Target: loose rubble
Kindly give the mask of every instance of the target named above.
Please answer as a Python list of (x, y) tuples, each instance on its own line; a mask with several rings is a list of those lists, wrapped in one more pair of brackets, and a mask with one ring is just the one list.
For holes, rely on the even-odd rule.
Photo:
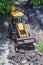
[[(12, 50), (10, 49), (10, 51), (8, 57), (11, 60), (10, 63), (12, 63), (12, 65), (15, 65), (16, 64), (16, 65), (43, 65), (43, 60), (42, 60), (43, 54), (41, 54), (41, 52), (40, 53), (38, 49), (37, 50), (35, 49), (35, 50), (30, 50), (31, 51), (23, 50), (24, 51), (24, 53), (21, 52), (15, 53), (15, 50)], [(13, 46), (11, 43), (9, 46), (12, 46), (10, 48), (12, 48), (13, 47), (13, 49), (15, 48)], [(14, 51), (13, 53), (11, 52)], [(14, 43), (13, 43), (14, 44)]]
[[(0, 55), (2, 56), (3, 54), (3, 59), (6, 59), (7, 61), (3, 61), (5, 62), (9, 61), (8, 62), (8, 65), (43, 65), (43, 54), (40, 52), (39, 51), (37, 48), (33, 50), (28, 50), (20, 49), (18, 53), (15, 52), (15, 50), (14, 45), (15, 45), (13, 41), (10, 42), (10, 39), (7, 38), (6, 35), (1, 35), (0, 38), (0, 45), (1, 43), (0, 48)], [(5, 63), (4, 65), (6, 65)], [(2, 51), (1, 52), (1, 50), (2, 50)], [(6, 54), (6, 52), (7, 52), (7, 53)], [(4, 58), (4, 57), (5, 57), (6, 58)]]

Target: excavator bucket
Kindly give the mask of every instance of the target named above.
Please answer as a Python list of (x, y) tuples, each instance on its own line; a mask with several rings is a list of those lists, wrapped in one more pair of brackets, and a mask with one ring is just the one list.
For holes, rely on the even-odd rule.
[(17, 38), (17, 41), (19, 45), (26, 45), (30, 43), (35, 43), (36, 42), (35, 38), (31, 37), (28, 37), (24, 38)]
[(16, 43), (15, 46), (15, 51), (17, 52), (20, 51), (18, 50), (22, 48), (26, 49), (26, 47), (29, 49), (35, 49), (34, 44), (32, 44), (36, 42), (35, 38), (29, 37), (25, 37), (27, 38), (16, 38), (15, 43)]

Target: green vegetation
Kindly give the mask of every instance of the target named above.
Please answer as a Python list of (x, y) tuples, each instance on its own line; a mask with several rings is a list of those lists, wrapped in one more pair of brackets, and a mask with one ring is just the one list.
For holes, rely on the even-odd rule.
[(43, 42), (38, 42), (36, 45), (39, 49), (42, 53), (43, 51)]
[[(3, 15), (1, 14), (5, 15), (9, 15), (11, 8), (12, 4), (14, 4), (14, 1), (20, 1), (18, 0), (0, 0), (0, 14)], [(43, 0), (30, 0), (33, 2), (40, 2), (41, 1), (42, 3)]]
[(11, 7), (14, 2), (14, 0), (0, 0), (0, 14), (3, 15), (1, 14), (6, 15), (8, 15), (10, 13)]
[(36, 3), (43, 2), (43, 0), (32, 0), (32, 2), (38, 2)]
[[(33, 2), (40, 3), (38, 2), (43, 2), (43, 0), (30, 0)], [(23, 0), (15, 0), (21, 2)], [(24, 0), (24, 1), (25, 1), (26, 0)]]

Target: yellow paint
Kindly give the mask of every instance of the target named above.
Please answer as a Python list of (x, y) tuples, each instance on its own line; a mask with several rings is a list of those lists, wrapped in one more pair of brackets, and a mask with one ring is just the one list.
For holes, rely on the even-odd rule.
[(11, 8), (11, 12), (14, 12), (16, 9), (17, 8), (13, 5)]
[(16, 17), (17, 16), (21, 16), (25, 15), (21, 12), (12, 12), (11, 15)]
[(19, 30), (23, 30), (24, 28), (23, 29), (23, 25), (24, 24), (20, 23), (18, 25)]
[[(25, 25), (23, 23), (19, 22), (17, 23), (16, 24), (16, 28), (18, 32), (20, 38), (24, 38), (28, 36), (29, 34), (26, 30)], [(20, 31), (24, 30), (26, 32), (23, 34), (22, 35)]]

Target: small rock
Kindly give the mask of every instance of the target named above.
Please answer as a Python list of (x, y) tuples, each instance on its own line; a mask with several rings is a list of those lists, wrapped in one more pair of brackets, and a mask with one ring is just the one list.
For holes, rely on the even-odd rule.
[(42, 53), (41, 52), (37, 53), (41, 56), (42, 56)]
[(30, 65), (33, 65), (32, 61), (31, 63), (30, 61)]
[(20, 63), (24, 64), (25, 63), (28, 61), (26, 59), (22, 59)]
[(23, 65), (29, 65), (29, 62), (27, 62)]

